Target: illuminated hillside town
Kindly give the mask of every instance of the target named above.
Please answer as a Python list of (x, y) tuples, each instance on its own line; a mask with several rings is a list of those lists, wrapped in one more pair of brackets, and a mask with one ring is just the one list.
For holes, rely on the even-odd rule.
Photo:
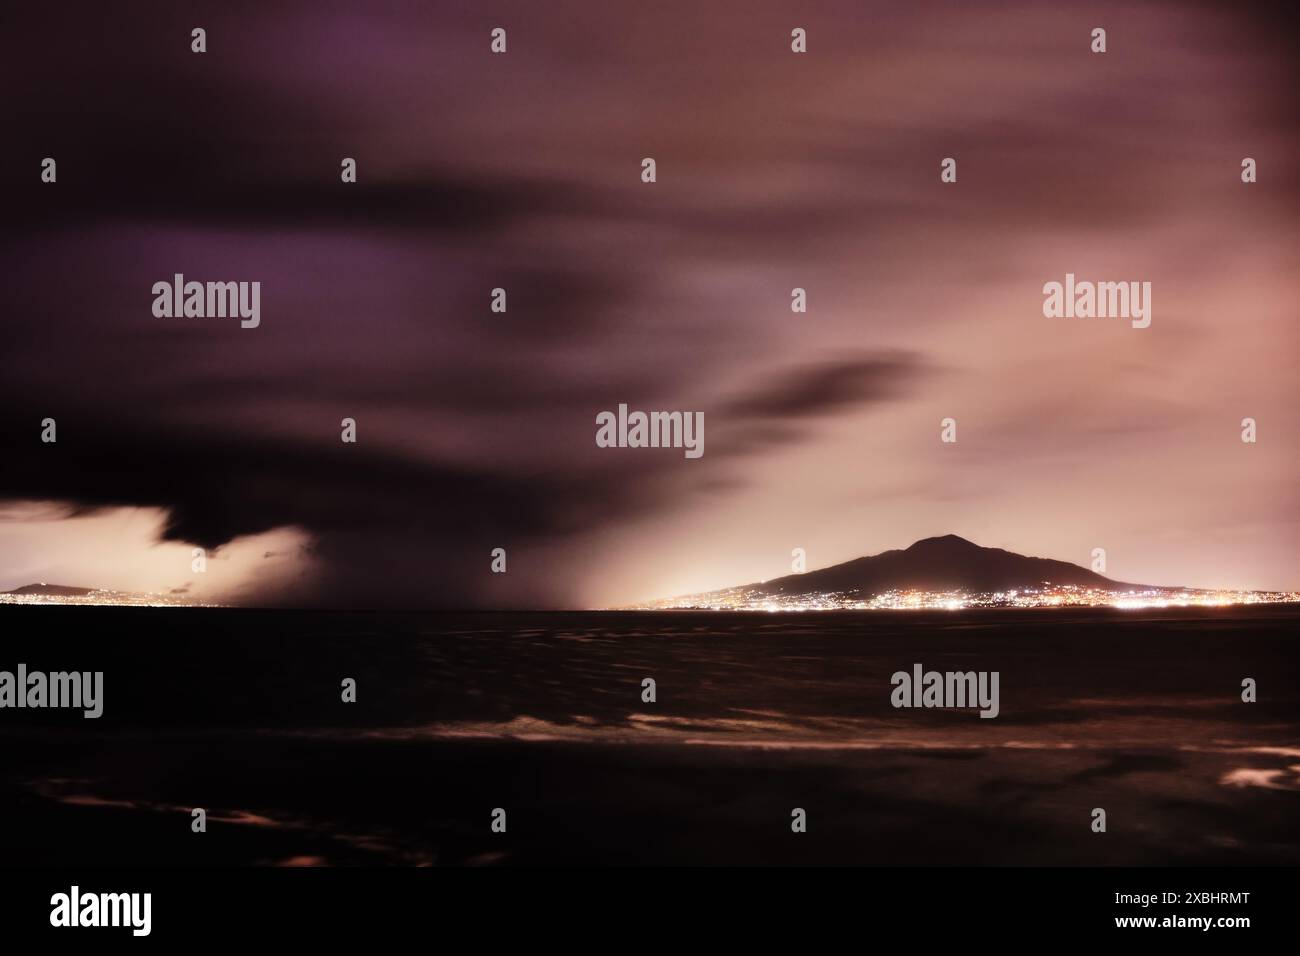
[[(865, 597), (860, 592), (790, 593), (769, 593), (760, 586), (751, 585), (681, 596), (617, 608), (621, 610), (696, 610), (782, 612), (851, 610), (859, 611), (955, 610), (987, 608), (1113, 607), (1119, 609), (1149, 609), (1185, 607), (1220, 607), (1267, 604), (1300, 603), (1300, 591), (1282, 592), (1172, 588), (1116, 590), (1046, 583), (1040, 587), (977, 594), (966, 591), (891, 590)], [(0, 592), (0, 605), (15, 604), (176, 607), (224, 606), (216, 603), (196, 600), (184, 594), (143, 593), (103, 589), (54, 589), (47, 591), (25, 588), (15, 592)]]
[(961, 591), (890, 590), (867, 597), (858, 592), (843, 592), (774, 594), (752, 585), (672, 598), (626, 608), (630, 610), (664, 610), (677, 609), (784, 612), (842, 610), (956, 610), (979, 608), (1112, 607), (1123, 609), (1182, 607), (1209, 607), (1300, 602), (1300, 592), (1276, 592), (1171, 588), (1150, 588), (1138, 590), (1114, 590), (1043, 582), (1042, 587), (987, 593), (972, 593)]
[(15, 592), (0, 592), (0, 605), (12, 604), (81, 605), (106, 606), (192, 607), (197, 606), (220, 606), (194, 599), (184, 594), (139, 593), (109, 589), (54, 589), (43, 591), (32, 588), (25, 588)]

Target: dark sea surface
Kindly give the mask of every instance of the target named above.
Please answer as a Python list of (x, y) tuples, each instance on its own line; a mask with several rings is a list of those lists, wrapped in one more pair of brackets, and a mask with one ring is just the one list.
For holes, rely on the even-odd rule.
[[(772, 614), (707, 612), (343, 613), (215, 609), (0, 606), (0, 669), (104, 671), (104, 716), (88, 721), (77, 712), (0, 709), (0, 858), (9, 865), (616, 864), (1300, 864), (1300, 608), (910, 612)], [(890, 676), (917, 663), (927, 670), (999, 671), (1001, 714), (892, 708)], [(207, 833), (190, 832), (194, 807), (208, 810)], [(807, 810), (807, 833), (791, 833), (791, 809)], [(1258, 681), (1258, 703), (1241, 702), (1241, 681)], [(357, 703), (341, 702), (341, 680), (357, 680)], [(507, 833), (491, 832), (492, 810), (507, 811)], [(1107, 833), (1092, 832), (1092, 810), (1107, 813)], [(645, 677), (657, 683), (657, 702), (641, 702)]]

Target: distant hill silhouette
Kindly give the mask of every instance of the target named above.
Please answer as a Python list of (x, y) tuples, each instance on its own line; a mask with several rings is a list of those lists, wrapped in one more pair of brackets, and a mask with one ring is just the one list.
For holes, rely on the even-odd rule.
[(766, 594), (806, 594), (836, 592), (857, 592), (866, 597), (893, 590), (962, 591), (973, 593), (1002, 592), (1037, 587), (1046, 582), (1121, 591), (1147, 589), (1151, 586), (1118, 582), (1069, 562), (1021, 555), (1001, 549), (984, 547), (952, 534), (919, 540), (906, 549), (888, 551), (838, 564), (827, 568), (790, 575), (748, 587)]
[(74, 596), (84, 596), (91, 593), (94, 589), (33, 583), (3, 593), (22, 596), (32, 596), (36, 595), (65, 597)]

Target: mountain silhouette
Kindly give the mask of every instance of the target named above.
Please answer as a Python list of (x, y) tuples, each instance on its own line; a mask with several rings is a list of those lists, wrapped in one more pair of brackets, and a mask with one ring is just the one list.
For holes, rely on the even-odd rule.
[(32, 596), (36, 595), (65, 597), (72, 596), (83, 596), (92, 593), (93, 589), (73, 587), (40, 583), (35, 583), (13, 589), (2, 593), (21, 596)]
[(970, 593), (988, 593), (1039, 588), (1045, 583), (1080, 586), (1119, 591), (1152, 589), (1148, 586), (1116, 581), (1070, 562), (1027, 556), (996, 548), (983, 547), (961, 537), (951, 534), (919, 540), (907, 548), (855, 559), (823, 569), (793, 574), (750, 586), (746, 589), (768, 594), (794, 595), (837, 592), (855, 593), (867, 598), (884, 592), (910, 589), (933, 592), (962, 591)]

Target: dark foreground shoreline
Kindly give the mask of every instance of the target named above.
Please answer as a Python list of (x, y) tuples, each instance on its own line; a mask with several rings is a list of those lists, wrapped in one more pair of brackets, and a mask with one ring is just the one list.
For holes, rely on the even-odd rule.
[[(1286, 606), (1221, 609), (783, 614), (570, 612), (498, 614), (267, 612), (199, 608), (0, 607), (0, 669), (103, 670), (104, 717), (89, 721), (68, 712), (0, 710), (0, 804), (10, 825), (0, 832), (0, 854), (8, 865), (734, 864), (1267, 865), (1300, 863), (1300, 667), (1295, 654), (1300, 610)], [(1001, 715), (982, 721), (971, 712), (894, 710), (888, 676), (917, 662), (929, 668), (1000, 671)], [(1241, 678), (1258, 681), (1259, 703), (1240, 702)], [(208, 809), (207, 833), (190, 832), (193, 807)], [(807, 810), (807, 833), (790, 832), (791, 809)], [(339, 700), (344, 677), (357, 680), (357, 703)], [(507, 809), (507, 833), (491, 832), (491, 811)], [(656, 703), (641, 702), (642, 678), (657, 681)], [(1107, 833), (1091, 832), (1091, 810), (1107, 812)]]

